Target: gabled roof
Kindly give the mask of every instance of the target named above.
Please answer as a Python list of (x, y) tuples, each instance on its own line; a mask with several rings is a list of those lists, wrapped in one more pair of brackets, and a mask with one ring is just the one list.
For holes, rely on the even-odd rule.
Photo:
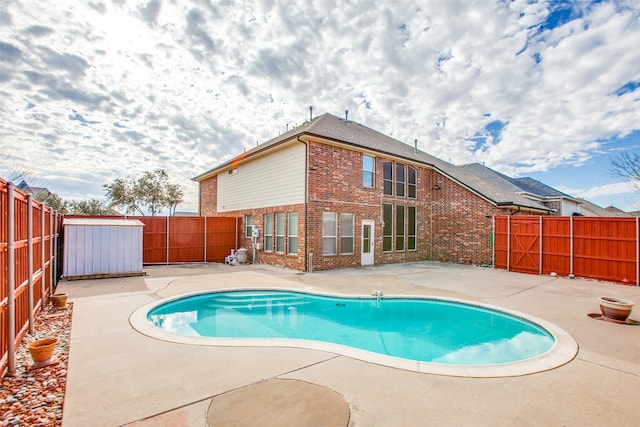
[(526, 198), (495, 183), (486, 181), (462, 167), (458, 167), (402, 142), (358, 123), (339, 118), (329, 113), (324, 114), (258, 146), (192, 179), (199, 182), (217, 174), (231, 165), (277, 146), (283, 143), (294, 140), (303, 136), (317, 137), (322, 139), (403, 159), (433, 168), (499, 207), (514, 206), (544, 212), (551, 211), (547, 207), (530, 199)]

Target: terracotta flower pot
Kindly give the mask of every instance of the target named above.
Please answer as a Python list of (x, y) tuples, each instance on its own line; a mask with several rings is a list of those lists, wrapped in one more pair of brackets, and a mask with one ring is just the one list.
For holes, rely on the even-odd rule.
[(46, 338), (34, 341), (25, 345), (29, 351), (33, 360), (36, 365), (46, 363), (51, 360), (55, 347), (58, 342), (58, 338)]
[(59, 293), (61, 294), (54, 294), (50, 296), (50, 300), (53, 308), (65, 308), (67, 302), (68, 294), (64, 293)]
[(619, 298), (611, 297), (599, 297), (600, 308), (603, 316), (612, 319), (624, 322), (630, 314), (634, 305), (635, 304), (631, 301)]

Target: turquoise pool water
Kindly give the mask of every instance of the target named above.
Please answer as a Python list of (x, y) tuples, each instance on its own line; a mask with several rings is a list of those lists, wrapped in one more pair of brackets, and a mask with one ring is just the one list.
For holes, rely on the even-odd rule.
[(457, 302), (418, 298), (351, 298), (327, 296), (288, 291), (260, 290), (215, 292), (182, 298), (161, 305), (148, 312), (147, 319), (157, 327), (174, 333), (191, 336), (242, 338), (267, 338), (309, 340), (333, 343), (391, 356), (419, 361), (460, 365), (483, 365), (502, 364), (532, 358), (549, 351), (555, 342), (553, 336), (543, 328), (527, 320), (495, 310)]

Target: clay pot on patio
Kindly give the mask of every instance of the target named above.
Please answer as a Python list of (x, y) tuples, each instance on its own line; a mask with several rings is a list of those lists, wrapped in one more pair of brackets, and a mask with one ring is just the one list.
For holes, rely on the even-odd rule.
[(635, 304), (631, 301), (619, 298), (611, 297), (599, 297), (600, 308), (603, 316), (607, 318), (624, 322), (630, 314), (634, 305)]
[(51, 361), (53, 353), (55, 347), (58, 342), (58, 338), (46, 338), (37, 340), (30, 343), (26, 344), (26, 348), (28, 349), (35, 364), (37, 366), (46, 364)]
[(66, 308), (67, 298), (68, 298), (68, 294), (64, 293), (59, 293), (61, 294), (54, 294), (50, 296), (50, 298), (51, 304), (54, 309), (61, 309)]

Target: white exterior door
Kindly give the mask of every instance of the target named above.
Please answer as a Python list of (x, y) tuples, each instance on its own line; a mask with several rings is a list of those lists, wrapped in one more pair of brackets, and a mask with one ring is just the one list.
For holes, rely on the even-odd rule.
[(374, 265), (374, 227), (375, 223), (371, 220), (362, 220), (361, 247), (361, 265)]

